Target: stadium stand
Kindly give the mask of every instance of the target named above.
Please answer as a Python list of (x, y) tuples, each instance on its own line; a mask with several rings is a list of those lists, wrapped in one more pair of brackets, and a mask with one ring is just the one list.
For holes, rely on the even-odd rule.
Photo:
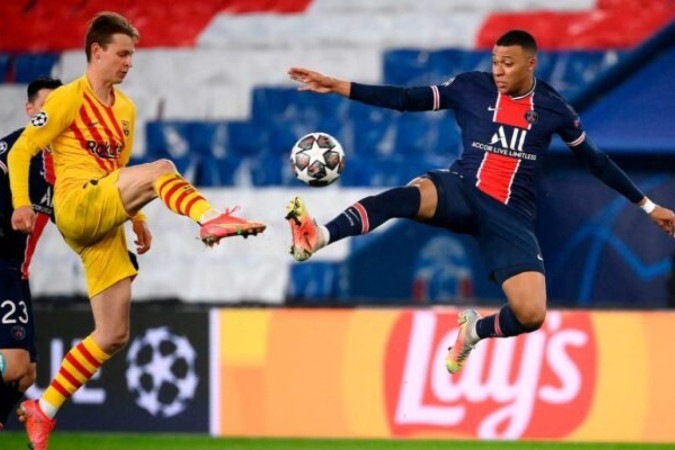
[[(672, 35), (668, 34), (658, 52), (644, 56), (652, 35), (675, 20), (675, 6), (668, 0), (652, 0), (647, 8), (638, 0), (573, 0), (561, 2), (522, 0), (507, 3), (497, 0), (364, 2), (359, 0), (318, 0), (175, 2), (170, 9), (158, 0), (142, 1), (122, 0), (114, 6), (137, 24), (142, 33), (132, 73), (122, 87), (137, 104), (137, 140), (133, 155), (137, 162), (169, 156), (191, 180), (203, 186), (235, 189), (297, 187), (288, 168), (287, 151), (301, 134), (321, 129), (337, 137), (346, 149), (348, 167), (339, 184), (344, 187), (373, 188), (401, 184), (430, 167), (446, 166), (459, 153), (459, 135), (451, 112), (410, 115), (374, 109), (336, 97), (298, 93), (285, 76), (289, 65), (305, 65), (339, 77), (368, 83), (417, 84), (442, 83), (461, 70), (490, 70), (490, 47), (496, 36), (507, 28), (521, 26), (535, 31), (541, 47), (538, 76), (584, 107), (584, 124), (605, 151), (675, 154), (672, 126), (666, 123), (674, 95), (670, 85), (674, 65)], [(95, 11), (111, 7), (101, 0), (42, 0), (38, 2), (0, 2), (6, 25), (0, 32), (0, 120), (8, 130), (24, 124), (14, 105), (23, 104), (25, 81), (43, 70), (68, 81), (80, 75), (85, 63), (80, 41), (87, 20)], [(316, 268), (292, 269), (328, 281), (322, 286), (291, 285), (289, 293), (334, 292), (335, 263)], [(600, 92), (597, 79), (614, 88), (599, 100), (592, 92)], [(625, 73), (619, 83), (610, 81), (618, 67)], [(154, 293), (140, 286), (140, 296)], [(477, 284), (476, 293), (485, 295)]]

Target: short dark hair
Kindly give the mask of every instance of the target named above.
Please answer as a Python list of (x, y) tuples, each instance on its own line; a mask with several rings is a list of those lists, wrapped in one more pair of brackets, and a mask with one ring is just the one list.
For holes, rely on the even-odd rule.
[(501, 46), (520, 46), (524, 49), (536, 53), (537, 51), (537, 44), (535, 38), (527, 31), (519, 29), (513, 29), (504, 34), (496, 41), (496, 45)]
[(140, 35), (137, 29), (123, 16), (114, 12), (105, 11), (96, 14), (90, 22), (85, 38), (85, 51), (88, 63), (91, 59), (91, 47), (93, 43), (97, 43), (104, 48), (111, 42), (113, 34), (123, 34), (129, 36), (135, 41), (140, 40)]
[(27, 98), (28, 102), (33, 102), (37, 96), (38, 92), (42, 89), (49, 89), (53, 90), (63, 85), (62, 81), (48, 76), (41, 76), (34, 79), (28, 84), (27, 91)]

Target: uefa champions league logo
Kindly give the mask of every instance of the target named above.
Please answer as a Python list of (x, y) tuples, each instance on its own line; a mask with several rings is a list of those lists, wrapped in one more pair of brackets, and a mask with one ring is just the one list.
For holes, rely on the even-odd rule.
[(134, 339), (129, 348), (126, 359), (127, 363), (126, 377), (128, 390), (134, 398), (137, 405), (149, 412), (153, 416), (165, 418), (176, 416), (185, 410), (194, 397), (199, 381), (195, 368), (196, 352), (186, 337), (173, 334), (167, 327), (147, 329), (145, 334)]

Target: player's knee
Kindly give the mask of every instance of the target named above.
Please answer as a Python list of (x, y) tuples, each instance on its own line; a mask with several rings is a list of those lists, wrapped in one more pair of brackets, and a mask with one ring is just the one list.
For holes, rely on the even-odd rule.
[(177, 172), (177, 168), (171, 160), (165, 159), (160, 159), (151, 163), (158, 176), (169, 173), (173, 173)]
[(529, 308), (524, 311), (517, 313), (517, 317), (519, 322), (526, 328), (530, 331), (534, 331), (539, 329), (543, 324), (545, 320), (546, 314), (546, 308), (541, 308), (535, 307), (533, 308)]
[(101, 348), (104, 352), (110, 355), (114, 354), (126, 346), (129, 340), (129, 331), (117, 331), (113, 333), (109, 333), (101, 334), (97, 337), (97, 341), (100, 340), (100, 342), (97, 342)]

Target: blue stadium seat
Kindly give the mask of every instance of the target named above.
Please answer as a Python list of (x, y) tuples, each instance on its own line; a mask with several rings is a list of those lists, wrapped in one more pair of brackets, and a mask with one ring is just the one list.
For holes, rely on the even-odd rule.
[(429, 155), (450, 156), (457, 156), (460, 151), (460, 131), (454, 119), (454, 113), (450, 111), (436, 111), (438, 112), (415, 113), (407, 113), (400, 116), (396, 122), (395, 154), (413, 157), (424, 157)]
[(300, 93), (294, 88), (284, 88), (260, 87), (254, 89), (252, 95), (252, 108), (251, 110), (252, 120), (258, 123), (265, 124), (275, 120), (291, 120), (298, 116), (298, 106)]
[(396, 111), (373, 107), (356, 102), (351, 103), (349, 117), (350, 120), (348, 126), (352, 127), (351, 131), (353, 138), (353, 149), (356, 154), (369, 155), (379, 155), (384, 156), (392, 154), (395, 146), (396, 120), (402, 113)]
[(365, 186), (370, 187), (386, 187), (401, 186), (406, 184), (416, 177), (432, 169), (447, 168), (452, 159), (451, 158), (436, 156), (406, 157), (395, 155), (385, 157), (379, 156), (355, 154), (347, 159), (345, 170), (342, 175), (340, 181), (340, 186), (351, 187)]
[(491, 56), (489, 52), (481, 51), (469, 51), (457, 49), (448, 49), (432, 51), (413, 49), (388, 50), (384, 55), (384, 83), (389, 84), (410, 86), (439, 84), (462, 72), (476, 70), (491, 71)]
[(244, 157), (248, 157), (263, 154), (269, 146), (269, 131), (253, 122), (237, 121), (227, 122), (227, 153), (231, 155), (235, 155)]
[(155, 160), (164, 158), (172, 160), (181, 174), (191, 182), (198, 184), (199, 180), (201, 165), (201, 155), (193, 148), (192, 135), (191, 130), (193, 126), (193, 122), (146, 122), (146, 155), (149, 160)]
[(53, 68), (59, 58), (59, 54), (55, 53), (26, 53), (24, 54), (19, 54), (14, 57), (14, 82), (18, 83), (27, 84), (35, 78), (39, 76), (50, 76)]
[(7, 81), (7, 77), (10, 65), (11, 57), (9, 54), (4, 53), (0, 53), (0, 83), (4, 83)]
[(340, 263), (336, 262), (317, 262), (313, 261), (301, 264), (294, 264), (291, 266), (288, 292), (288, 296), (293, 303), (307, 305), (317, 304), (326, 305), (329, 303), (325, 300), (335, 301), (337, 296), (340, 270)]

